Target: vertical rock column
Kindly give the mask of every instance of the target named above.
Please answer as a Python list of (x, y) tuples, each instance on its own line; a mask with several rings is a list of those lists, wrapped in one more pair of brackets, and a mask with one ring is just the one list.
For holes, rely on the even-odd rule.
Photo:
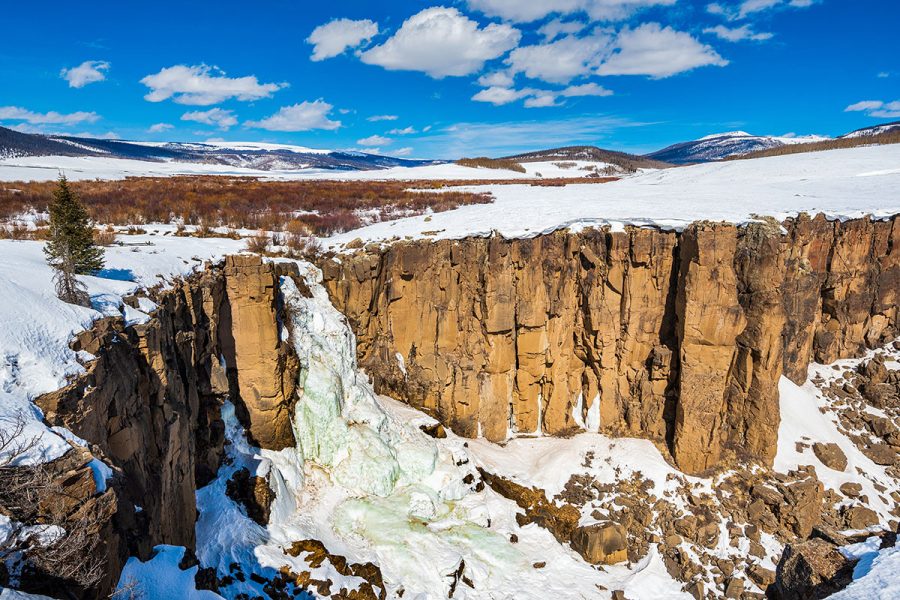
[(298, 361), (289, 343), (281, 339), (281, 325), (279, 321), (279, 281), (272, 263), (263, 263), (259, 256), (238, 255), (226, 257), (225, 270), (227, 309), (231, 312), (221, 321), (220, 334), (230, 377), (236, 384), (238, 414), (242, 419), (253, 442), (266, 449), (278, 450), (293, 446), (295, 442), (291, 426), (299, 366)]
[(725, 416), (725, 395), (731, 369), (736, 353), (736, 340), (746, 326), (746, 318), (737, 296), (737, 279), (733, 265), (737, 241), (737, 229), (732, 226), (697, 223), (687, 228), (682, 237), (678, 286), (676, 302), (677, 322), (676, 331), (680, 348), (680, 377), (674, 436), (674, 454), (679, 467), (689, 473), (698, 473), (716, 465), (720, 458), (722, 446), (722, 426)]

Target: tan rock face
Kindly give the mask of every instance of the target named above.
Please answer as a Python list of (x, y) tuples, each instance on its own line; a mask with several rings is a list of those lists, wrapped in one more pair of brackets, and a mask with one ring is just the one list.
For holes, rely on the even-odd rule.
[[(147, 324), (125, 327), (121, 320), (107, 318), (79, 336), (73, 346), (99, 357), (87, 366), (87, 372), (66, 388), (36, 399), (50, 424), (64, 426), (91, 443), (120, 476), (110, 493), (118, 497), (113, 538), (130, 542), (108, 544), (106, 588), (115, 583), (126, 556), (135, 555), (146, 559), (154, 544), (195, 545), (196, 489), (211, 481), (219, 467), (225, 431), (220, 416), (222, 400), (226, 395), (234, 402), (254, 440), (263, 447), (277, 450), (294, 444), (290, 420), (299, 366), (288, 342), (281, 341), (277, 269), (255, 257), (229, 257), (224, 268), (215, 267), (180, 284), (156, 298), (159, 308)], [(136, 520), (133, 509), (136, 504), (144, 509)], [(105, 597), (109, 589), (94, 590)]]
[(224, 326), (220, 332), (227, 364), (236, 378), (237, 392), (242, 401), (240, 415), (253, 442), (261, 447), (276, 450), (294, 446), (295, 442), (291, 425), (299, 365), (291, 346), (281, 339), (281, 324), (278, 309), (279, 296), (278, 277), (272, 264), (263, 263), (260, 257), (255, 255), (227, 256), (224, 271), (226, 300), (225, 307), (227, 312)]
[(779, 421), (777, 381), (783, 373), (795, 381), (805, 381), (808, 363), (853, 355), (896, 334), (900, 288), (900, 229), (897, 219), (878, 222), (864, 220), (841, 223), (803, 216), (783, 225), (764, 223), (747, 227), (699, 223), (679, 234), (652, 230), (560, 232), (528, 239), (485, 238), (397, 243), (384, 250), (368, 250), (323, 265), (326, 284), (337, 308), (347, 315), (357, 336), (360, 364), (371, 375), (378, 390), (422, 408), (462, 435), (501, 441), (512, 432), (566, 435), (593, 421), (605, 433), (649, 438), (668, 444), (682, 470), (700, 472), (735, 454), (772, 464)]

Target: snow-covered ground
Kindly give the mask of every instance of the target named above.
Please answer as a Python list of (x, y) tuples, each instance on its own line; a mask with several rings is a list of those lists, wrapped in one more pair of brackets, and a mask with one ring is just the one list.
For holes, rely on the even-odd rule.
[[(100, 179), (117, 180), (129, 177), (166, 177), (182, 175), (210, 175), (252, 177), (268, 180), (295, 180), (318, 179), (343, 180), (501, 180), (534, 178), (540, 176), (547, 178), (583, 178), (589, 173), (585, 168), (603, 170), (607, 163), (579, 161), (566, 161), (523, 163), (526, 173), (503, 169), (471, 168), (451, 163), (413, 167), (397, 167), (379, 170), (357, 171), (342, 171), (312, 168), (288, 170), (263, 170), (215, 164), (169, 161), (160, 162), (103, 157), (35, 156), (0, 159), (0, 181), (43, 181), (56, 180), (62, 172), (72, 181)], [(569, 167), (557, 165), (574, 162), (575, 166)]]
[(125, 245), (106, 248), (106, 268), (96, 277), (81, 277), (92, 298), (92, 308), (84, 308), (64, 303), (55, 296), (50, 267), (46, 264), (42, 242), (0, 240), (0, 376), (0, 419), (22, 415), (28, 418), (27, 437), (40, 435), (43, 441), (23, 461), (50, 460), (58, 457), (69, 448), (61, 436), (48, 430), (41, 421), (39, 411), (30, 400), (64, 386), (67, 378), (83, 371), (77, 354), (68, 347), (75, 333), (88, 328), (94, 320), (103, 316), (124, 314), (129, 321), (147, 317), (124, 303), (121, 298), (139, 287), (151, 287), (202, 268), (205, 262), (242, 249), (243, 242), (225, 239), (205, 239), (162, 235), (172, 227), (159, 227), (157, 235), (151, 225), (146, 235), (120, 236)]
[(900, 144), (896, 144), (708, 164), (646, 172), (605, 184), (572, 184), (562, 187), (516, 185), (463, 187), (459, 189), (491, 192), (495, 198), (494, 203), (464, 206), (451, 211), (380, 223), (332, 237), (327, 242), (336, 246), (359, 237), (365, 241), (422, 236), (423, 232), (435, 232), (433, 239), (486, 235), (497, 232), (506, 237), (528, 237), (566, 227), (609, 226), (615, 229), (628, 224), (678, 229), (700, 219), (741, 223), (752, 219), (754, 215), (767, 215), (782, 219), (805, 211), (813, 214), (821, 212), (833, 218), (852, 218), (870, 214), (876, 217), (886, 217), (900, 213)]

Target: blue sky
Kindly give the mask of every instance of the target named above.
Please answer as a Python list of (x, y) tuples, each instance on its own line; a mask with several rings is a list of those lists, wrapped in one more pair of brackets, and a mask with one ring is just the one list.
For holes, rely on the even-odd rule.
[(560, 145), (585, 143), (640, 153), (716, 132), (741, 129), (760, 134), (842, 134), (852, 129), (900, 119), (900, 44), (896, 27), (900, 19), (900, 3), (893, 0), (723, 0), (717, 3), (682, 0), (508, 0), (408, 1), (198, 0), (131, 2), (96, 0), (89, 2), (10, 2), (0, 16), (4, 39), (0, 47), (0, 124), (26, 131), (113, 136), (126, 139), (196, 141), (214, 139), (280, 142), (327, 148), (362, 149), (401, 156), (445, 158), (501, 154)]

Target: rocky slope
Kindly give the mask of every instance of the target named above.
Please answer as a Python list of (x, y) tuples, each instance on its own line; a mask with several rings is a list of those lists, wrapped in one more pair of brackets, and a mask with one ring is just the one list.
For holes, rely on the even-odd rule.
[(896, 336), (900, 287), (900, 219), (835, 222), (802, 216), (783, 225), (765, 222), (742, 226), (696, 222), (681, 233), (632, 228), (622, 232), (595, 231), (561, 232), (529, 239), (476, 238), (402, 243), (361, 251), (324, 265), (325, 278), (335, 306), (349, 317), (359, 341), (360, 364), (373, 378), (377, 389), (430, 412), (461, 435), (503, 441), (513, 434), (541, 433), (564, 436), (581, 429), (653, 439), (665, 444), (682, 470), (696, 474), (740, 456), (770, 465), (775, 454), (778, 423), (778, 381), (782, 373), (795, 382), (804, 382), (809, 361), (825, 363), (853, 355)]

